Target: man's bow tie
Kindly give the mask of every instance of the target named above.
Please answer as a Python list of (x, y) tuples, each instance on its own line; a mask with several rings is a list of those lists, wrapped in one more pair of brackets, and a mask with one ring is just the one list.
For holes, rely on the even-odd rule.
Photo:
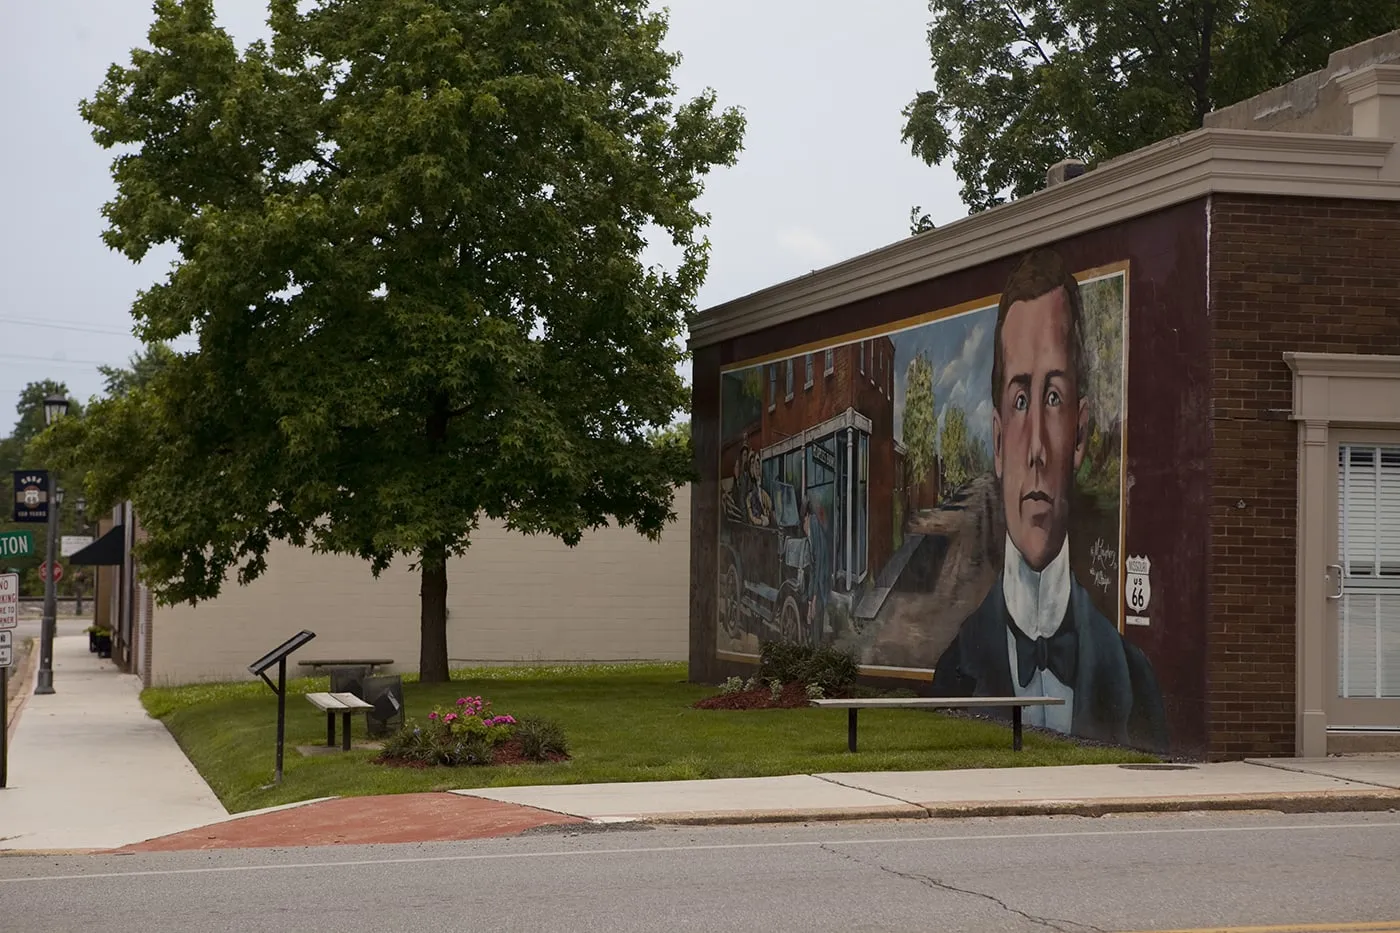
[(1077, 633), (1071, 625), (1065, 624), (1051, 637), (1038, 637), (1033, 640), (1013, 624), (1010, 627), (1015, 636), (1018, 665), (1018, 680), (1021, 687), (1028, 687), (1037, 670), (1048, 670), (1062, 683), (1072, 688), (1077, 664)]

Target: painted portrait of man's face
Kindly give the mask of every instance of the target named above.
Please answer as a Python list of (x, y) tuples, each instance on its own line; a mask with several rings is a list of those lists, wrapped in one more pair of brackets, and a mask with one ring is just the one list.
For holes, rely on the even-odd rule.
[(1059, 554), (1066, 538), (1075, 472), (1083, 459), (1088, 418), (1087, 401), (1082, 398), (1073, 343), (1076, 337), (1069, 298), (1064, 287), (1056, 287), (1038, 297), (1012, 302), (1005, 315), (1000, 333), (1000, 390), (994, 401), (992, 428), (994, 470), (1000, 481), (1008, 535), (1032, 570), (1041, 571)]

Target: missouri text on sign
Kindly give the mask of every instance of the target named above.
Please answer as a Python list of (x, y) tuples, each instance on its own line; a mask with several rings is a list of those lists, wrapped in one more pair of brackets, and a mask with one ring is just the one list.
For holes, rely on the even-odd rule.
[(25, 530), (18, 531), (6, 531), (0, 532), (0, 558), (20, 558), (33, 556), (35, 552), (32, 532)]

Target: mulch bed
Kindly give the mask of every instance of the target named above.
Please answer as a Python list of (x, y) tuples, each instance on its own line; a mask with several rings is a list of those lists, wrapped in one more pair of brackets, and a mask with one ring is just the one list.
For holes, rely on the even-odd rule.
[(773, 699), (771, 690), (768, 686), (726, 694), (721, 694), (705, 698), (692, 704), (693, 708), (731, 710), (804, 708), (809, 706), (809, 701), (803, 684), (791, 683), (784, 686), (777, 700)]
[[(570, 760), (571, 756), (564, 754), (552, 753), (546, 755), (546, 763), (527, 757), (523, 752), (522, 743), (516, 739), (511, 739), (493, 748), (492, 766), (527, 764), (556, 763)], [(439, 766), (416, 760), (380, 757), (373, 760), (375, 763), (395, 767), (425, 769)]]
[[(492, 765), (531, 764), (543, 763), (534, 759), (526, 757), (522, 750), (522, 746), (519, 740), (511, 739), (494, 748)], [(566, 754), (550, 753), (546, 755), (547, 762), (554, 763), (570, 760), (570, 756)]]

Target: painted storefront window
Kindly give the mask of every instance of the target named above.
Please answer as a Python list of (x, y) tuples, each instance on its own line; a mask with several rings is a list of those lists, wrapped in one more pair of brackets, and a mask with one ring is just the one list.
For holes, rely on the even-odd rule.
[[(1053, 250), (1029, 254), (1009, 276), (1002, 294), (785, 356), (739, 364), (722, 372), (718, 655), (735, 660), (756, 657), (760, 641), (780, 639), (852, 648), (865, 667), (932, 673), (933, 691), (949, 695), (1052, 695), (1065, 697), (1065, 706), (1027, 711), (1029, 722), (1085, 736), (1160, 749), (1167, 744), (1161, 697), (1149, 658), (1122, 637), (1123, 442), (1127, 264), (1071, 274)], [(831, 376), (793, 397), (762, 405), (776, 368), (819, 351)]]

